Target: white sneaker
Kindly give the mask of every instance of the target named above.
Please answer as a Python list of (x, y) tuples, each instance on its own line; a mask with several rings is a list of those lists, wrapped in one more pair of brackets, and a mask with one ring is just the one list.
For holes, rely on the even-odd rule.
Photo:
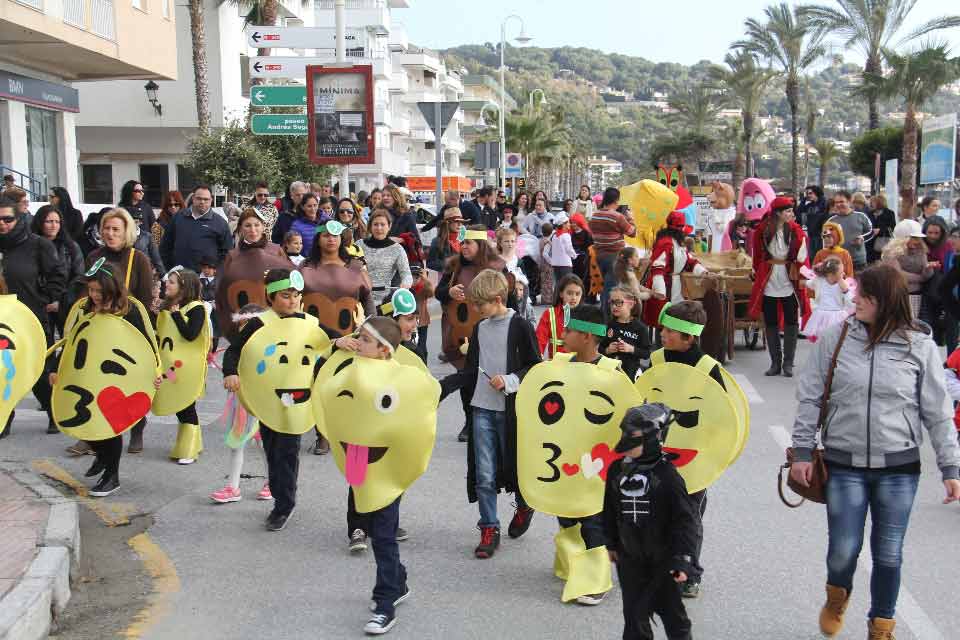
[[(407, 600), (411, 596), (411, 591), (408, 586), (403, 594), (393, 602), (394, 606), (395, 607)], [(371, 600), (369, 608), (371, 612), (376, 612), (377, 605), (375, 600)]]
[(606, 592), (602, 593), (579, 596), (575, 601), (579, 604), (589, 606), (595, 606), (601, 604), (606, 596)]
[(180, 465), (187, 465), (192, 464), (195, 462), (195, 458), (181, 458), (176, 462)]
[(383, 614), (374, 614), (367, 623), (364, 628), (364, 632), (369, 635), (381, 635), (389, 632), (396, 623), (396, 617)]

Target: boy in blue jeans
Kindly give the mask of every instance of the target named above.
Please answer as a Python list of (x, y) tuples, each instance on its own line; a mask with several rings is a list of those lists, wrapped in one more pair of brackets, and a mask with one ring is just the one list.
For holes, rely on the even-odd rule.
[(508, 530), (510, 538), (518, 538), (528, 530), (534, 510), (527, 506), (520, 493), (516, 473), (516, 420), (515, 399), (521, 380), (531, 366), (541, 362), (536, 338), (532, 325), (506, 306), (509, 289), (508, 281), (502, 273), (487, 268), (477, 275), (468, 287), (468, 298), (484, 319), (477, 323), (470, 340), (464, 370), (444, 379), (442, 397), (463, 386), (472, 408), (472, 434), (468, 444), (468, 499), (479, 504), (481, 538), (474, 555), (481, 559), (491, 558), (500, 544), (500, 524), (497, 513), (497, 496), (500, 489), (515, 493), (516, 509)]

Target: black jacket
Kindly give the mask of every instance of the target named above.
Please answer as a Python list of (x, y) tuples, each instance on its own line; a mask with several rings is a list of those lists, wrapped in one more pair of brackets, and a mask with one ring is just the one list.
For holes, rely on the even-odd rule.
[(62, 230), (53, 243), (57, 250), (58, 257), (64, 269), (65, 275), (65, 290), (60, 299), (60, 314), (63, 319), (70, 307), (80, 296), (84, 288), (84, 275), (85, 271), (84, 256), (79, 246), (71, 237)]
[(607, 473), (602, 518), (608, 549), (618, 552), (618, 561), (665, 571), (684, 571), (690, 577), (696, 576), (695, 562), (699, 515), (689, 499), (684, 481), (672, 464), (662, 458), (650, 467), (630, 465), (626, 471), (623, 459), (613, 461)]
[[(621, 368), (633, 382), (641, 365), (641, 361), (649, 359), (651, 344), (649, 337), (649, 329), (642, 321), (636, 319), (628, 323), (620, 323), (612, 318), (608, 324), (607, 337), (603, 338), (599, 345), (599, 351), (606, 356), (618, 359), (621, 363)], [(608, 354), (606, 350), (609, 345), (620, 339), (625, 343), (634, 347), (634, 353), (625, 353), (619, 352)]]
[[(510, 323), (507, 340), (507, 373), (516, 375), (522, 380), (530, 368), (541, 361), (535, 333), (531, 324), (525, 320), (518, 314), (514, 314)], [(508, 492), (516, 492), (519, 488), (517, 477), (516, 460), (517, 435), (516, 394), (509, 394), (506, 400), (506, 451), (499, 457), (497, 475), (497, 487)], [(458, 389), (463, 389), (467, 398), (472, 398), (478, 380), (479, 370), (479, 323), (477, 323), (470, 338), (465, 367), (460, 371), (444, 378), (441, 382), (441, 399)], [(467, 493), (469, 502), (477, 502), (475, 468), (475, 455), (473, 438), (468, 440), (467, 465)]]
[(474, 200), (464, 199), (460, 204), (461, 215), (465, 220), (467, 224), (479, 224), (482, 216), (482, 207)]
[[(692, 367), (696, 367), (701, 358), (705, 355), (699, 345), (695, 344), (686, 351), (682, 352), (663, 349), (664, 360), (667, 362), (675, 362), (688, 365)], [(726, 389), (718, 364), (710, 370), (710, 375), (725, 391)]]
[[(296, 219), (296, 215), (291, 211), (285, 210), (280, 212), (274, 225), (271, 234), (271, 242), (278, 245), (283, 245), (283, 240), (286, 233), (290, 230), (293, 223)], [(310, 247), (303, 247), (309, 251)]]
[(187, 208), (176, 214), (164, 233), (160, 248), (163, 260), (169, 268), (179, 265), (196, 272), (200, 271), (198, 262), (204, 256), (213, 256), (221, 265), (227, 253), (234, 247), (228, 223), (219, 215), (211, 210), (198, 219), (193, 216), (191, 208)]
[(9, 291), (17, 296), (19, 301), (26, 305), (37, 317), (44, 329), (49, 333), (49, 316), (45, 309), (47, 304), (60, 301), (66, 286), (66, 271), (58, 256), (57, 250), (52, 242), (29, 231), (26, 219), (21, 216), (8, 234), (0, 236), (0, 266)]

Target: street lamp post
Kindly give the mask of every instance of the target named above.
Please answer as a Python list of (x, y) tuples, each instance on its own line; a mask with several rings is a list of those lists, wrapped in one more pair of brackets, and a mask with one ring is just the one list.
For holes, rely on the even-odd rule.
[(521, 29), (520, 33), (516, 39), (520, 44), (525, 44), (533, 39), (526, 34), (523, 19), (514, 13), (505, 18), (501, 25), (500, 60), (500, 71), (501, 99), (499, 119), (500, 139), (500, 189), (506, 190), (505, 164), (506, 160), (505, 129), (505, 100), (506, 96), (505, 83), (505, 63), (506, 29), (507, 23), (512, 19), (517, 19), (520, 23)]
[[(488, 126), (484, 117), (484, 112), (488, 109), (496, 109), (498, 112), (498, 121), (499, 119), (499, 112), (501, 111), (500, 106), (494, 103), (488, 102), (483, 105), (480, 112), (479, 119), (479, 125), (485, 129)], [(486, 181), (489, 176), (489, 168), (484, 170), (484, 181), (486, 184)]]
[(529, 93), (529, 107), (532, 116), (534, 109), (534, 95), (539, 92), (541, 96), (540, 106), (542, 106), (548, 102), (544, 91), (540, 88), (536, 88)]

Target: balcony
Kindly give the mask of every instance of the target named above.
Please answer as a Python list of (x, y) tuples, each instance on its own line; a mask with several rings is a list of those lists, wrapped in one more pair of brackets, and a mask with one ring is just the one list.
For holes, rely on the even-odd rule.
[(380, 125), (388, 127), (392, 127), (392, 114), (389, 103), (378, 103), (375, 105), (374, 116), (375, 114), (374, 124), (379, 126)]
[(392, 93), (399, 93), (404, 94), (409, 91), (409, 77), (404, 69), (402, 67), (398, 70), (394, 70), (390, 78), (389, 91)]
[(378, 80), (390, 80), (393, 75), (393, 67), (391, 58), (387, 55), (382, 57), (375, 57), (372, 61), (372, 70), (374, 78)]
[(391, 135), (404, 136), (409, 136), (411, 131), (411, 118), (407, 113), (395, 112), (392, 117), (392, 122)]
[(463, 94), (464, 90), (464, 85), (459, 75), (453, 72), (449, 72), (442, 77), (442, 84), (444, 88), (459, 94)]
[(443, 145), (444, 150), (450, 151), (452, 153), (461, 154), (466, 151), (466, 146), (462, 138), (451, 136), (450, 137), (444, 136)]
[(437, 102), (442, 101), (442, 95), (438, 90), (431, 88), (424, 88), (421, 86), (403, 95), (402, 99), (404, 103), (431, 102)]
[(418, 176), (435, 177), (436, 173), (436, 167), (435, 163), (416, 163), (410, 165), (409, 175)]
[(177, 57), (175, 48), (143, 46), (142, 39), (135, 34), (149, 33), (153, 42), (172, 42), (177, 40), (173, 16), (163, 18), (160, 3), (149, 12), (135, 9), (130, 2), (109, 0), (0, 0), (0, 63), (10, 63), (48, 73), (67, 80), (136, 79), (176, 79)]
[(431, 129), (423, 127), (412, 127), (409, 134), (409, 138), (414, 141), (421, 142), (431, 142), (435, 140), (435, 137)]
[(403, 23), (398, 21), (393, 23), (388, 41), (388, 46), (392, 52), (400, 53), (406, 51), (409, 47), (409, 42), (406, 27)]
[(402, 65), (408, 67), (412, 67), (438, 73), (441, 68), (441, 62), (437, 53), (427, 49), (410, 47), (407, 51), (399, 56)]
[[(395, 0), (346, 0), (345, 5), (346, 23), (351, 26), (365, 26), (378, 35), (386, 36), (390, 34), (391, 28), (391, 21), (390, 8), (398, 6)], [(317, 24), (321, 26), (334, 24), (334, 16), (335, 4), (334, 0), (318, 0), (316, 5), (317, 19)]]

